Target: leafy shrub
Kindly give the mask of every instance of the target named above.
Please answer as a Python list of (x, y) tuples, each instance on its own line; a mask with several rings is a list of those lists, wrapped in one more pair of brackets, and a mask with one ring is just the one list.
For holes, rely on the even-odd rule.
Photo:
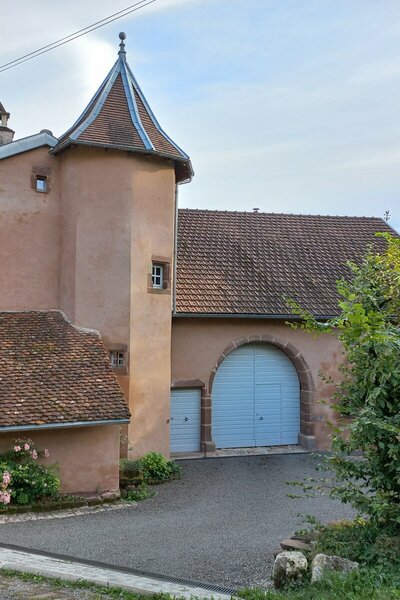
[(364, 600), (399, 600), (399, 573), (394, 569), (387, 569), (385, 572), (364, 568), (359, 570), (355, 570), (345, 575), (337, 573), (326, 575), (323, 580), (311, 585), (309, 583), (296, 589), (287, 589), (283, 591), (264, 590), (255, 588), (240, 591), (235, 595), (246, 600)]
[(121, 477), (126, 480), (133, 479), (138, 479), (142, 478), (145, 483), (152, 484), (159, 484), (181, 477), (181, 467), (174, 462), (166, 459), (161, 453), (153, 452), (149, 452), (139, 459), (135, 460), (121, 459), (120, 463)]
[(354, 521), (343, 521), (333, 525), (317, 525), (318, 536), (316, 544), (313, 548), (313, 554), (323, 553), (337, 555), (344, 557), (370, 567), (386, 567), (390, 565), (397, 568), (400, 577), (400, 537), (394, 526), (384, 527), (378, 526), (374, 523), (357, 517)]
[[(0, 506), (4, 506), (10, 503), (11, 499), (11, 489), (8, 489), (11, 479), (11, 473), (7, 470), (3, 470), (0, 479), (1, 482), (0, 487)], [(4, 468), (0, 466), (0, 471)]]
[(138, 486), (135, 490), (129, 490), (124, 494), (123, 499), (127, 501), (131, 501), (137, 502), (142, 501), (154, 495), (155, 492), (151, 492), (148, 487), (147, 483), (144, 482)]
[(142, 472), (141, 460), (120, 459), (120, 471), (121, 471), (125, 474), (131, 476), (136, 476)]
[(0, 494), (0, 506), (10, 503), (24, 505), (37, 502), (46, 499), (58, 497), (60, 481), (55, 472), (53, 467), (46, 467), (37, 463), (38, 456), (49, 457), (48, 450), (38, 451), (31, 440), (23, 438), (15, 439), (12, 449), (0, 456), (0, 473), (3, 473), (2, 480), (2, 491)]
[(181, 473), (181, 467), (172, 461), (168, 461), (161, 453), (153, 452), (149, 452), (140, 459), (141, 468), (145, 481), (155, 483), (162, 483), (179, 477)]
[(295, 310), (304, 318), (301, 328), (314, 333), (332, 333), (337, 335), (345, 350), (345, 361), (341, 366), (342, 380), (336, 383), (335, 403), (333, 407), (339, 415), (339, 426), (332, 428), (332, 455), (325, 460), (325, 468), (334, 472), (337, 478), (332, 482), (327, 479), (323, 481), (332, 496), (350, 504), (376, 524), (396, 527), (400, 532), (400, 284), (400, 240), (387, 234), (378, 234), (387, 241), (386, 251), (379, 254), (369, 252), (361, 265), (348, 263), (353, 276), (348, 280), (341, 280), (338, 284), (340, 315), (326, 322), (320, 322), (294, 305)]

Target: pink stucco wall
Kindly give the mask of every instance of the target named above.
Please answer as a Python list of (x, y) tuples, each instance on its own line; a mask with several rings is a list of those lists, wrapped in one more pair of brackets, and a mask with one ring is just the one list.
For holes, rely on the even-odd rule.
[[(173, 162), (129, 153), (77, 146), (69, 149), (53, 158), (44, 147), (0, 161), (0, 251), (2, 258), (0, 269), (0, 310), (43, 309), (60, 308), (74, 324), (99, 330), (107, 348), (123, 347), (126, 352), (128, 366), (118, 375), (133, 416), (126, 445), (132, 455), (140, 455), (152, 449), (169, 454), (169, 393), (170, 383), (171, 289), (153, 293), (149, 290), (152, 262), (156, 256), (172, 264), (175, 216), (175, 174)], [(37, 193), (32, 185), (34, 173), (42, 167), (49, 175), (49, 193)], [(62, 434), (58, 431), (54, 434), (64, 443)]]
[[(0, 254), (1, 258), (0, 275), (0, 310), (11, 310), (59, 308), (59, 286), (61, 242), (59, 180), (59, 163), (49, 155), (47, 146), (29, 152), (23, 153), (0, 161)], [(37, 193), (33, 186), (34, 173), (44, 171), (49, 174), (49, 193)]]
[(119, 426), (114, 425), (83, 427), (47, 430), (29, 431), (22, 433), (0, 433), (0, 452), (7, 450), (11, 445), (13, 439), (21, 436), (31, 438), (39, 449), (48, 449), (50, 454), (49, 459), (40, 459), (43, 464), (53, 464), (57, 463), (62, 484), (61, 491), (69, 493), (108, 491), (114, 491), (119, 489)]
[(128, 446), (131, 456), (139, 456), (150, 450), (157, 450), (167, 455), (169, 451), (169, 397), (170, 373), (171, 289), (154, 293), (149, 290), (152, 262), (156, 256), (172, 264), (175, 214), (175, 175), (173, 162), (120, 152), (91, 148), (78, 147), (66, 151), (61, 158), (62, 255), (61, 266), (61, 307), (77, 325), (99, 329), (108, 348), (121, 344), (126, 347), (129, 366), (129, 385), (124, 381), (124, 389), (132, 414), (132, 423), (128, 430)]

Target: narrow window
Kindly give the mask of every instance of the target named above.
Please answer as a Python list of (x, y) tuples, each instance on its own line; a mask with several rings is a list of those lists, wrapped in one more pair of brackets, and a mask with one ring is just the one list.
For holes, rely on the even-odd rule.
[(124, 367), (124, 353), (119, 351), (110, 351), (110, 362), (112, 367), (120, 368)]
[(37, 177), (36, 175), (36, 191), (39, 192), (46, 192), (47, 190), (47, 177), (38, 175)]
[(155, 288), (159, 289), (163, 289), (163, 275), (164, 269), (163, 265), (159, 264), (153, 264), (152, 267), (152, 287)]

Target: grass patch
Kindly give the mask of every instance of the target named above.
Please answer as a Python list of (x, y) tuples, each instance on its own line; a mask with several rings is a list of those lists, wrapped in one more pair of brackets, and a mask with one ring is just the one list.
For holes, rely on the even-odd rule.
[(318, 535), (317, 542), (312, 554), (322, 553), (340, 556), (358, 562), (362, 565), (373, 568), (380, 567), (384, 573), (387, 568), (396, 569), (400, 575), (400, 530), (393, 527), (378, 526), (360, 518), (353, 521), (343, 521), (337, 524), (328, 526), (317, 525)]
[(385, 573), (381, 571), (362, 568), (358, 571), (354, 571), (345, 576), (334, 574), (326, 577), (323, 581), (310, 585), (300, 587), (296, 589), (289, 589), (282, 591), (265, 591), (257, 589), (250, 589), (239, 592), (238, 596), (247, 600), (371, 600), (400, 600), (400, 582), (398, 569)]
[(343, 521), (337, 524), (324, 526), (313, 519), (308, 520), (314, 529), (300, 532), (305, 537), (317, 533), (317, 540), (311, 551), (305, 552), (310, 565), (314, 556), (320, 553), (339, 556), (360, 563), (360, 569), (346, 574), (333, 573), (326, 576), (323, 581), (311, 584), (307, 581), (297, 588), (287, 588), (281, 591), (269, 590), (249, 589), (239, 592), (238, 596), (247, 600), (400, 600), (400, 531), (393, 527), (378, 526), (359, 518), (352, 521)]
[(45, 577), (28, 573), (21, 573), (16, 571), (5, 569), (0, 569), (0, 575), (11, 578), (15, 578), (35, 584), (47, 584), (56, 589), (67, 589), (86, 590), (105, 598), (125, 600), (171, 600), (171, 595), (162, 593), (149, 595), (139, 594), (127, 591), (120, 588), (99, 586), (91, 583), (84, 580), (80, 580), (75, 582), (70, 582), (56, 578)]

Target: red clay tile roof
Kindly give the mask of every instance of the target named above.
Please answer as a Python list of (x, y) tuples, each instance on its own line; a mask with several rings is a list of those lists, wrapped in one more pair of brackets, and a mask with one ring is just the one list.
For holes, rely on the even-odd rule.
[(190, 159), (186, 153), (170, 139), (160, 126), (138, 85), (126, 61), (125, 52), (120, 51), (118, 60), (82, 114), (73, 126), (64, 134), (60, 138), (58, 143), (50, 152), (56, 154), (72, 144), (80, 144), (134, 152), (138, 152), (167, 158), (174, 161), (178, 182), (191, 177), (193, 173)]
[(88, 332), (72, 326), (59, 311), (0, 312), (0, 427), (103, 421), (129, 420), (130, 414), (117, 380), (111, 368), (105, 348), (99, 335), (94, 332)]
[(294, 215), (181, 209), (179, 213), (176, 306), (177, 313), (290, 315), (291, 311), (286, 299), (294, 299), (305, 309), (320, 317), (337, 314), (337, 303), (336, 280), (350, 274), (346, 264), (348, 260), (359, 261), (371, 242), (378, 249), (384, 247), (385, 241), (373, 237), (375, 233), (381, 231), (394, 231), (380, 218)]

